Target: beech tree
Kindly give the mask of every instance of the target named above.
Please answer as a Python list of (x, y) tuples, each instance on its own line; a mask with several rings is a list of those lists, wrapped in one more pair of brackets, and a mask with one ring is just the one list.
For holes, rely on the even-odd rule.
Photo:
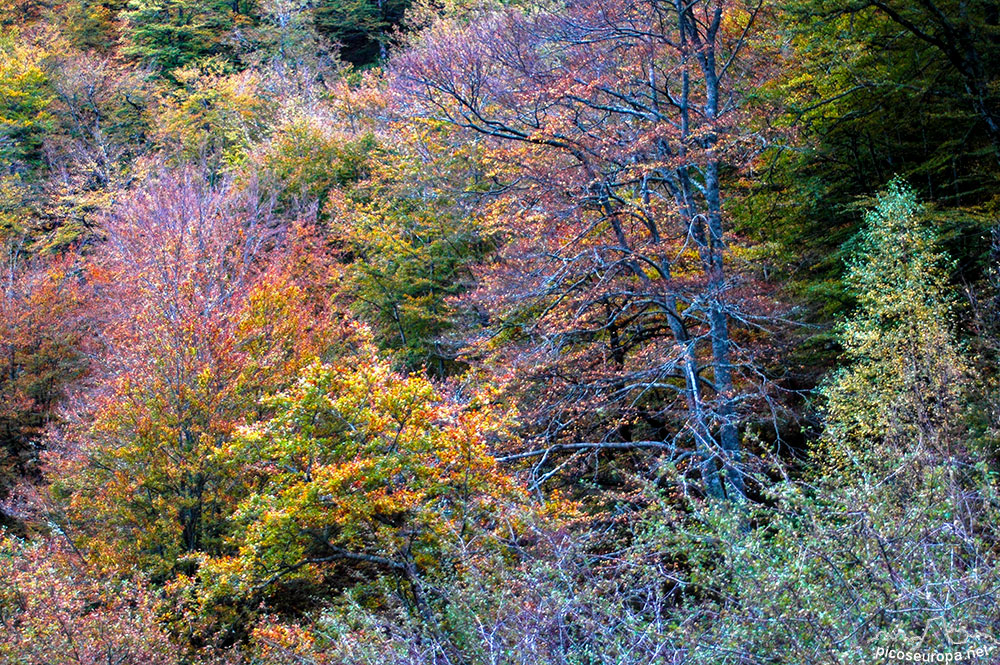
[(171, 643), (167, 634), (156, 622), (156, 596), (142, 580), (120, 581), (95, 576), (71, 549), (56, 541), (23, 542), (6, 535), (0, 538), (0, 657), (7, 663), (19, 665), (98, 665), (111, 662), (126, 665), (174, 665), (183, 661), (176, 645)]
[(458, 360), (461, 343), (452, 329), (461, 317), (455, 299), (472, 283), (470, 266), (484, 254), (488, 245), (473, 214), (474, 194), (468, 187), (475, 166), (474, 151), (457, 144), (454, 130), (451, 126), (426, 127), (419, 125), (382, 138), (389, 145), (373, 150), (366, 163), (366, 176), (345, 189), (332, 191), (327, 206), (329, 236), (346, 268), (344, 295), (358, 318), (369, 323), (380, 348), (394, 350), (409, 367), (425, 366), (442, 378), (462, 367)]
[[(723, 200), (724, 177), (748, 164), (766, 136), (766, 123), (751, 116), (745, 100), (773, 68), (776, 57), (756, 38), (763, 5), (706, 0), (678, 4), (641, 0), (592, 1), (553, 11), (497, 11), (466, 25), (442, 20), (422, 34), (391, 66), (394, 83), (415, 112), (441, 118), (479, 135), (491, 149), (484, 168), (493, 188), (486, 201), (508, 239), (498, 259), (483, 272), (478, 302), (495, 316), (493, 325), (524, 355), (511, 363), (535, 379), (534, 387), (521, 383), (545, 446), (526, 455), (544, 456), (554, 447), (570, 450), (633, 446), (675, 450), (682, 441), (693, 441), (707, 493), (715, 496), (743, 494), (739, 425), (747, 412), (755, 370), (748, 348), (733, 337), (732, 322), (753, 327), (759, 315), (752, 286), (740, 278)], [(579, 442), (581, 433), (597, 440)]]
[(259, 74), (249, 71), (225, 76), (226, 64), (220, 57), (201, 61), (197, 66), (177, 68), (172, 74), (179, 86), (169, 95), (164, 95), (156, 109), (155, 129), (159, 143), (168, 149), (180, 161), (200, 161), (217, 173), (245, 160), (250, 147), (264, 136), (276, 112), (274, 105), (266, 102)]
[(1000, 587), (1000, 238), (997, 152), (1000, 116), (1000, 0), (85, 0), (0, 0), (0, 662), (29, 665), (165, 664), (576, 665), (845, 664), (891, 653), (923, 660), (998, 646)]
[(55, 419), (56, 406), (68, 385), (83, 374), (86, 366), (81, 353), (86, 330), (83, 302), (85, 295), (77, 280), (78, 267), (74, 256), (52, 259), (33, 256), (27, 247), (25, 235), (4, 238), (1, 234), (3, 257), (3, 273), (0, 277), (0, 400), (0, 497), (4, 497), (18, 478), (36, 474), (43, 428)]
[(90, 267), (101, 322), (100, 389), (88, 400), (86, 409), (58, 437), (48, 473), (56, 496), (63, 500), (76, 544), (105, 562), (136, 566), (163, 579), (170, 576), (188, 554), (220, 551), (228, 528), (228, 519), (246, 489), (241, 470), (214, 455), (241, 422), (258, 414), (259, 398), (282, 389), (305, 366), (352, 333), (339, 328), (328, 307), (309, 298), (310, 285), (295, 278), (301, 272), (294, 251), (284, 260), (278, 248), (282, 233), (270, 210), (269, 199), (251, 187), (239, 188), (229, 182), (210, 186), (196, 169), (162, 173), (122, 201), (106, 220), (108, 238), (102, 258)]
[[(51, 86), (54, 94), (52, 110), (58, 119), (58, 131), (51, 134), (47, 146), (49, 162), (69, 168), (75, 176), (66, 183), (60, 206), (79, 208), (72, 212), (61, 213), (84, 218), (83, 223), (90, 227), (96, 226), (98, 214), (81, 214), (80, 210), (107, 212), (109, 193), (122, 186), (129, 165), (148, 144), (148, 118), (146, 114), (152, 91), (148, 73), (116, 61), (108, 56), (89, 54), (62, 54), (52, 62)], [(70, 229), (62, 229), (61, 236), (71, 236)]]
[(482, 398), (463, 405), (442, 395), (425, 378), (396, 374), (369, 345), (330, 364), (317, 363), (304, 369), (292, 388), (264, 400), (273, 417), (246, 426), (217, 454), (251, 472), (255, 489), (244, 498), (233, 518), (239, 526), (232, 536), (239, 554), (209, 559), (194, 579), (180, 579), (176, 586), (197, 588), (197, 615), (237, 621), (247, 615), (231, 614), (233, 605), (252, 612), (262, 599), (294, 594), (304, 598), (323, 586), (386, 576), (404, 585), (400, 592), (416, 615), (433, 626), (430, 601), (442, 593), (429, 580), (471, 561), (477, 554), (496, 547), (506, 503), (516, 503), (522, 495), (487, 452), (492, 438), (505, 435), (506, 422)]
[(49, 110), (53, 97), (48, 76), (40, 65), (47, 53), (24, 39), (17, 28), (5, 28), (0, 34), (0, 157), (17, 171), (25, 171), (37, 165), (39, 161), (43, 134), (54, 118)]

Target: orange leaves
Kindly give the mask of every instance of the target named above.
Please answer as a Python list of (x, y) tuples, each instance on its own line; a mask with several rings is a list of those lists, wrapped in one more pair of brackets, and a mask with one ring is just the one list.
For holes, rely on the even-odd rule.
[(82, 374), (87, 366), (82, 356), (88, 323), (84, 308), (85, 295), (76, 275), (76, 257), (69, 255), (63, 258), (33, 257), (23, 250), (20, 240), (11, 239), (0, 245), (4, 252), (5, 273), (0, 279), (0, 496), (4, 495), (16, 477), (29, 473), (36, 463), (35, 443), (44, 426), (54, 419), (56, 404), (68, 383)]
[(180, 650), (157, 625), (155, 609), (156, 599), (142, 579), (114, 582), (100, 576), (74, 553), (61, 547), (54, 541), (42, 541), (29, 544), (4, 536), (0, 541), (0, 610), (4, 618), (4, 628), (0, 633), (0, 661), (27, 665), (97, 665), (111, 661), (125, 665), (170, 665), (182, 662)]
[[(358, 561), (378, 564), (385, 573), (416, 562), (436, 560), (419, 555), (448, 547), (466, 519), (478, 525), (498, 504), (493, 495), (511, 497), (518, 492), (498, 471), (488, 453), (487, 437), (503, 428), (484, 407), (466, 409), (442, 401), (428, 380), (396, 374), (368, 348), (358, 355), (334, 365), (315, 364), (305, 369), (294, 387), (266, 402), (274, 411), (273, 418), (243, 431), (228, 453), (235, 459), (266, 459), (271, 472), (261, 478), (261, 486), (244, 500), (236, 517), (246, 526), (233, 537), (240, 550), (239, 561), (250, 584), (259, 583), (258, 577), (290, 565), (289, 575), (314, 579), (328, 569)], [(312, 560), (326, 562), (322, 566), (298, 567), (297, 561)], [(231, 566), (233, 561), (219, 560), (219, 566)]]
[[(498, 256), (475, 270), (477, 288), (462, 299), (482, 314), (483, 330), (469, 356), (500, 375), (513, 371), (522, 379), (510, 393), (542, 441), (619, 441), (688, 438), (693, 420), (711, 431), (698, 437), (724, 436), (734, 449), (732, 368), (752, 366), (750, 360), (730, 360), (729, 320), (755, 320), (758, 301), (740, 298), (746, 280), (726, 257), (730, 223), (724, 199), (733, 192), (730, 176), (744, 172), (771, 136), (770, 109), (753, 95), (781, 63), (767, 60), (774, 47), (744, 37), (768, 8), (729, 0), (697, 0), (684, 9), (640, 0), (582, 1), (565, 7), (532, 11), (502, 9), (468, 20), (443, 20), (420, 35), (389, 72), (401, 102), (429, 119), (450, 123), (479, 144), (478, 154), (488, 194), (481, 209), (485, 229), (497, 230)], [(751, 387), (757, 379), (752, 369), (743, 376)]]
[(91, 397), (89, 424), (73, 434), (84, 439), (88, 464), (74, 476), (52, 476), (56, 490), (70, 496), (70, 517), (81, 522), (81, 545), (168, 576), (187, 553), (220, 551), (231, 517), (257, 471), (233, 463), (223, 455), (236, 428), (261, 413), (260, 399), (289, 386), (300, 369), (336, 347), (349, 348), (358, 331), (341, 323), (321, 289), (312, 291), (321, 271), (311, 269), (309, 234), (299, 229), (286, 241), (265, 197), (252, 188), (225, 183), (210, 187), (197, 171), (166, 172), (124, 200), (107, 221), (108, 241), (92, 273), (102, 325), (101, 376)]

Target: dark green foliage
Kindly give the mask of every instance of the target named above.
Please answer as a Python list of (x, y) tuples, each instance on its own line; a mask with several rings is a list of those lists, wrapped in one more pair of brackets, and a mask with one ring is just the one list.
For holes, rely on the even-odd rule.
[(843, 264), (838, 249), (853, 233), (862, 217), (858, 202), (897, 176), (905, 177), (921, 196), (945, 213), (938, 215), (941, 232), (965, 279), (976, 280), (983, 253), (983, 227), (996, 214), (1000, 173), (1000, 144), (994, 126), (1000, 97), (1000, 43), (996, 4), (987, 0), (910, 2), (906, 0), (836, 2), (825, 0), (792, 0), (782, 5), (781, 28), (793, 56), (779, 83), (765, 91), (786, 107), (786, 121), (798, 136), (794, 145), (771, 152), (761, 187), (741, 214), (749, 233), (787, 249), (786, 266), (820, 322), (850, 303), (836, 283)]
[(405, 11), (410, 5), (410, 0), (320, 0), (314, 11), (316, 26), (319, 32), (333, 41), (342, 45), (341, 56), (344, 60), (355, 65), (369, 65), (384, 58), (393, 29), (401, 23)]
[(221, 0), (130, 0), (122, 16), (126, 24), (125, 30), (128, 44), (123, 50), (124, 54), (160, 68), (166, 73), (205, 57), (231, 52), (231, 46), (227, 41), (230, 32), (236, 24), (236, 13), (232, 5)]

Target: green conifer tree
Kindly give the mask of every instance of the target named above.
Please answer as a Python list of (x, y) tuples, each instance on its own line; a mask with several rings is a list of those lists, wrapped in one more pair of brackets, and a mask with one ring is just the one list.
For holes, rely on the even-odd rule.
[(205, 57), (224, 53), (228, 49), (224, 39), (235, 24), (232, 9), (227, 3), (220, 0), (131, 0), (125, 13), (127, 46), (123, 50), (124, 54), (159, 67), (168, 72)]

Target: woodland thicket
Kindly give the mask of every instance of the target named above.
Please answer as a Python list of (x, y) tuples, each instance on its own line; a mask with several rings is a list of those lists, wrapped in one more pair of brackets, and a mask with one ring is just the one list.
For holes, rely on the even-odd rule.
[(0, 662), (21, 665), (369, 665), (832, 664), (949, 656), (993, 662), (1000, 625), (1000, 102), (1000, 4), (994, 0), (102, 0), (0, 0)]

